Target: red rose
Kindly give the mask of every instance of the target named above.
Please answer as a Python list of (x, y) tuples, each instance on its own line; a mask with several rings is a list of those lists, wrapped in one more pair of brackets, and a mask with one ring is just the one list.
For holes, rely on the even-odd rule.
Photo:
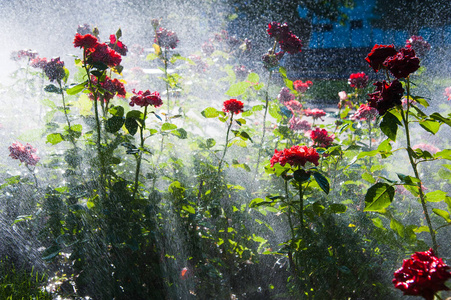
[(311, 131), (309, 135), (312, 140), (314, 143), (314, 145), (325, 148), (331, 145), (335, 137), (335, 135), (333, 134), (329, 136), (327, 130), (318, 128), (315, 128), (315, 130)]
[(145, 91), (146, 92), (140, 91), (137, 94), (134, 89), (132, 92), (136, 95), (131, 98), (130, 106), (134, 106), (135, 104), (142, 107), (150, 105), (156, 107), (160, 107), (163, 103), (161, 98), (158, 92), (151, 93), (149, 90)]
[(82, 35), (78, 33), (75, 36), (74, 42), (74, 47), (78, 47), (86, 49), (95, 47), (98, 43), (98, 39), (94, 36), (90, 34)]
[(165, 28), (159, 28), (156, 32), (156, 37), (155, 42), (161, 46), (162, 47), (169, 48), (173, 49), (176, 48), (179, 41), (177, 35), (174, 31), (169, 30)]
[(236, 99), (231, 99), (226, 101), (222, 104), (224, 105), (223, 110), (225, 112), (230, 112), (233, 114), (238, 114), (243, 111), (244, 104)]
[(123, 56), (126, 56), (128, 49), (126, 45), (121, 42), (122, 41), (117, 40), (115, 35), (110, 35), (110, 42), (108, 45), (109, 47)]
[(351, 74), (348, 80), (348, 84), (349, 83), (351, 87), (356, 87), (354, 88), (362, 89), (366, 87), (368, 82), (369, 78), (364, 72), (359, 72), (361, 73), (355, 73)]
[(112, 49), (108, 47), (108, 45), (104, 43), (100, 44), (97, 44), (94, 48), (90, 48), (87, 54), (89, 64), (93, 64), (98, 63), (102, 63), (110, 67), (114, 67), (118, 65), (119, 65), (122, 60), (121, 55)]
[(301, 52), (302, 46), (301, 40), (295, 35), (291, 33), (287, 35), (282, 35), (281, 39), (279, 41), (279, 45), (282, 50), (289, 53), (290, 54), (294, 54), (300, 52)]
[(60, 61), (60, 57), (53, 59), (45, 64), (44, 70), (45, 74), (49, 79), (51, 81), (55, 81), (59, 82), (65, 77), (64, 62)]
[(433, 300), (436, 292), (443, 290), (449, 290), (445, 283), (451, 276), (451, 272), (447, 271), (450, 267), (445, 264), (442, 259), (435, 256), (433, 251), (431, 248), (429, 251), (423, 252), (415, 252), (410, 259), (404, 260), (401, 268), (394, 272), (394, 278), (392, 281), (395, 287), (403, 291), (404, 295), (421, 296), (427, 300)]
[(378, 82), (374, 83), (376, 87), (375, 91), (367, 96), (371, 97), (368, 100), (369, 106), (375, 108), (381, 116), (385, 114), (389, 109), (397, 105), (401, 105), (401, 99), (404, 92), (402, 85), (398, 80), (394, 80), (393, 82), (389, 84), (385, 80), (382, 82)]
[(380, 45), (376, 44), (372, 49), (371, 51), (365, 59), (370, 65), (374, 70), (376, 72), (378, 72), (386, 58), (397, 54), (397, 51), (395, 50), (393, 45)]
[(276, 22), (272, 22), (268, 24), (268, 28), (267, 31), (270, 37), (274, 37), (278, 42), (282, 37), (285, 37), (291, 33), (291, 32), (287, 24), (285, 23), (281, 25), (280, 23)]
[(406, 41), (406, 48), (410, 48), (414, 49), (417, 54), (421, 57), (425, 55), (430, 51), (431, 47), (431, 45), (420, 36), (415, 36), (414, 34), (411, 38)]
[(415, 51), (411, 48), (402, 48), (396, 55), (389, 57), (385, 60), (383, 64), (397, 79), (402, 78), (406, 78), (412, 73), (416, 71), (419, 67), (419, 62), (420, 64), (419, 58), (415, 56)]
[(271, 167), (272, 167), (277, 163), (284, 167), (287, 162), (292, 167), (297, 167), (301, 166), (304, 167), (307, 162), (310, 162), (317, 166), (319, 165), (319, 155), (316, 150), (317, 149), (311, 148), (306, 147), (308, 146), (299, 146), (295, 145), (288, 149), (285, 149), (281, 151), (275, 150), (275, 154), (273, 156), (270, 161)]

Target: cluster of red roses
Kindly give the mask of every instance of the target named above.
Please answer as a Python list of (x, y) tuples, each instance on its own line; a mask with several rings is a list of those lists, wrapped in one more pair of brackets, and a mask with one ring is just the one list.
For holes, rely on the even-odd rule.
[(398, 79), (402, 78), (406, 78), (412, 73), (416, 71), (419, 67), (419, 58), (415, 56), (415, 51), (410, 47), (403, 48), (398, 51), (396, 51), (393, 45), (375, 45), (372, 50), (365, 59), (377, 73), (380, 69), (387, 69), (396, 79), (389, 83), (385, 81), (375, 83), (376, 88), (374, 93), (369, 94), (370, 99), (368, 101), (370, 106), (376, 108), (380, 115), (384, 115), (387, 110), (397, 105), (401, 105), (401, 101), (404, 91), (401, 84)]
[(18, 159), (28, 165), (36, 165), (38, 161), (39, 163), (40, 158), (35, 154), (37, 150), (27, 143), (24, 147), (20, 142), (16, 142), (9, 146), (10, 155), (8, 155), (14, 159)]
[(410, 259), (404, 260), (401, 268), (395, 271), (393, 280), (392, 281), (395, 287), (403, 291), (404, 295), (421, 296), (427, 300), (433, 300), (436, 292), (443, 290), (449, 290), (445, 283), (451, 276), (450, 267), (445, 264), (442, 259), (435, 256), (434, 251), (431, 249), (424, 252), (415, 252)]
[(362, 89), (366, 87), (368, 83), (369, 77), (363, 72), (359, 72), (361, 73), (355, 73), (351, 74), (348, 80), (348, 82), (350, 85), (350, 86), (355, 88)]
[(310, 148), (306, 146), (301, 146), (295, 145), (290, 148), (279, 151), (276, 148), (273, 156), (270, 160), (271, 167), (274, 167), (275, 164), (278, 163), (283, 166), (288, 163), (292, 167), (300, 167), (298, 166), (304, 167), (307, 162), (313, 163), (315, 166), (319, 166), (319, 155), (315, 148)]
[[(100, 43), (96, 37), (90, 34), (83, 35), (76, 33), (74, 41), (74, 47), (79, 47), (84, 49), (84, 56), (86, 59), (85, 63), (92, 65), (104, 64), (109, 67), (113, 67), (117, 66), (121, 63), (122, 59), (121, 55), (117, 52), (111, 48), (105, 43)], [(115, 40), (115, 45), (118, 46), (119, 45), (118, 41)], [(121, 44), (124, 48), (125, 46), (121, 42)]]

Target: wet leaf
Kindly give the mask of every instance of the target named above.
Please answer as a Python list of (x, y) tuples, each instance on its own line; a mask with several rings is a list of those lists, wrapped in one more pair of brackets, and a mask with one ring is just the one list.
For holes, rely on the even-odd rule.
[(138, 124), (136, 120), (137, 119), (131, 118), (126, 118), (125, 121), (125, 126), (129, 133), (129, 134), (134, 135), (135, 135), (138, 129)]
[(52, 134), (47, 135), (47, 139), (46, 143), (52, 143), (50, 144), (55, 145), (63, 141), (65, 141), (60, 133), (54, 133)]
[(314, 172), (313, 175), (316, 181), (322, 190), (327, 194), (329, 194), (330, 186), (327, 178), (322, 175), (322, 174), (318, 172)]
[(433, 212), (437, 215), (443, 218), (446, 222), (451, 223), (451, 220), (449, 212), (439, 209), (435, 208), (434, 209), (433, 207)]
[(107, 132), (114, 133), (120, 130), (124, 124), (125, 120), (125, 118), (116, 116), (113, 116), (107, 120), (105, 125), (105, 129)]
[(390, 185), (386, 183), (377, 183), (369, 188), (365, 196), (365, 207), (364, 211), (383, 212), (385, 211), (385, 208), (389, 206), (393, 200), (395, 192), (394, 188)]
[(427, 131), (433, 134), (436, 134), (440, 128), (441, 124), (440, 122), (428, 120), (424, 120), (419, 122), (420, 126), (424, 128)]
[(220, 112), (214, 108), (213, 107), (209, 107), (205, 109), (200, 113), (206, 118), (214, 118), (219, 116)]
[(225, 94), (231, 97), (236, 97), (245, 93), (246, 89), (251, 86), (251, 83), (247, 82), (237, 82), (239, 83), (232, 84), (228, 90)]
[(84, 90), (86, 86), (86, 82), (84, 82), (70, 88), (66, 90), (66, 93), (69, 95), (75, 95)]
[(381, 123), (380, 122), (380, 127), (383, 133), (393, 141), (396, 141), (396, 137), (398, 128), (398, 125), (401, 125), (401, 123), (396, 116), (395, 116), (390, 112), (388, 110), (384, 116)]
[(333, 213), (342, 213), (346, 212), (347, 208), (347, 206), (343, 204), (337, 203), (333, 203), (329, 205), (329, 210)]

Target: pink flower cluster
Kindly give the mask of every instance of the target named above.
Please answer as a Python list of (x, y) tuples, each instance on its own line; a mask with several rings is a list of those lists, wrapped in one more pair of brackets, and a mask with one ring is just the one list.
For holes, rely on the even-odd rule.
[(25, 49), (27, 50), (21, 50), (12, 52), (10, 58), (15, 61), (21, 60), (25, 58), (30, 59), (28, 60), (36, 58), (38, 55), (38, 53), (37, 52), (30, 49)]
[(322, 117), (326, 115), (326, 112), (320, 109), (305, 109), (304, 112), (305, 116), (310, 116), (315, 120), (319, 118), (319, 119), (323, 120)]
[(90, 34), (83, 35), (76, 33), (74, 41), (74, 47), (79, 47), (84, 49), (84, 54), (86, 58), (86, 63), (91, 64), (104, 64), (110, 67), (114, 67), (120, 64), (122, 60), (121, 55), (117, 52), (109, 47), (106, 43), (99, 43), (97, 38)]
[(291, 100), (284, 103), (284, 104), (293, 114), (298, 113), (300, 114), (302, 111), (302, 105), (299, 101), (295, 100)]
[(302, 120), (301, 118), (294, 116), (289, 120), (289, 128), (294, 131), (303, 131), (305, 132), (310, 130), (311, 128), (311, 123), (306, 120)]
[(311, 131), (309, 135), (312, 140), (313, 141), (315, 146), (326, 148), (332, 144), (335, 137), (335, 135), (333, 134), (329, 136), (327, 130), (318, 128), (314, 128), (316, 129)]
[(446, 88), (445, 89), (444, 95), (448, 98), (448, 101), (451, 100), (451, 86)]
[(291, 101), (295, 99), (295, 95), (291, 93), (291, 92), (287, 87), (283, 87), (280, 91), (277, 97), (280, 103), (284, 104), (287, 102)]
[(45, 74), (49, 79), (50, 81), (54, 81), (59, 82), (65, 77), (64, 62), (60, 60), (59, 56), (58, 58), (51, 59), (51, 61), (47, 62), (44, 67), (43, 69)]
[(132, 96), (131, 99), (130, 106), (134, 106), (135, 105), (143, 107), (146, 106), (150, 105), (156, 107), (160, 107), (163, 103), (161, 98), (158, 92), (151, 93), (149, 90), (144, 91), (146, 92), (140, 91), (137, 94), (134, 89), (132, 92), (136, 95)]
[(372, 107), (367, 104), (362, 104), (359, 108), (354, 114), (355, 115), (351, 116), (351, 120), (365, 121), (369, 120), (370, 121), (374, 121), (378, 115), (378, 113), (376, 109)]
[(303, 93), (307, 91), (313, 84), (313, 82), (309, 80), (302, 82), (301, 80), (297, 80), (293, 82), (293, 86), (295, 90), (299, 93)]
[(20, 142), (16, 142), (9, 146), (10, 155), (8, 155), (14, 159), (18, 159), (28, 165), (35, 165), (39, 162), (40, 158), (35, 154), (37, 150), (27, 143), (24, 147)]
[(301, 146), (295, 145), (288, 149), (283, 149), (281, 152), (276, 149), (274, 154), (270, 161), (271, 167), (274, 167), (275, 164), (278, 163), (283, 166), (288, 163), (292, 167), (300, 167), (298, 166), (304, 167), (307, 162), (310, 162), (317, 166), (319, 165), (319, 155), (316, 150), (317, 149), (311, 148), (306, 147), (308, 146)]

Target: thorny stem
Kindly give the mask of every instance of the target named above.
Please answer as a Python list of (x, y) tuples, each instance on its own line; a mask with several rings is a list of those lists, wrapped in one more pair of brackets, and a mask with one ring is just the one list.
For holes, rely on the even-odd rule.
[(233, 112), (231, 112), (231, 115), (230, 122), (228, 126), (226, 137), (226, 142), (223, 153), (222, 157), (219, 163), (218, 170), (218, 175), (220, 174), (221, 170), (221, 166), (223, 161), (226, 154), (227, 148), (228, 148), (229, 136), (230, 130), (233, 123)]
[(419, 176), (417, 165), (411, 153), (413, 151), (411, 147), (410, 134), (409, 129), (408, 116), (410, 105), (410, 100), (409, 102), (410, 94), (410, 81), (407, 77), (407, 108), (405, 113), (402, 109), (401, 114), (405, 129), (406, 133), (407, 148), (406, 148), (408, 155), (410, 163), (414, 172), (415, 177), (418, 179), (418, 189), (421, 203), (426, 220), (430, 235), (432, 240), (433, 248), (434, 252), (438, 255), (438, 247), (436, 239), (436, 235), (432, 225), (425, 201), (425, 196), (423, 192), (422, 187), (421, 180)]
[(147, 106), (145, 106), (143, 121), (143, 123), (141, 127), (140, 128), (140, 137), (141, 141), (140, 146), (139, 153), (137, 157), (137, 162), (135, 174), (135, 181), (133, 194), (133, 198), (135, 198), (137, 191), (139, 183), (139, 178), (140, 168), (142, 157), (145, 139), (144, 138), (143, 133), (145, 129), (145, 122), (147, 114)]

